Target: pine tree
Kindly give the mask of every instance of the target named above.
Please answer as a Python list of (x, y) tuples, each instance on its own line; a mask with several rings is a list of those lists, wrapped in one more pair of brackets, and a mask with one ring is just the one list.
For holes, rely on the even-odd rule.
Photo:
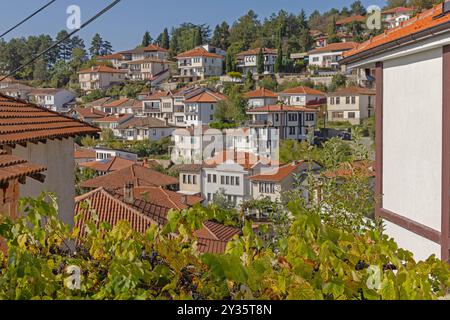
[(170, 42), (170, 46), (169, 50), (170, 54), (171, 57), (175, 57), (178, 53), (178, 47), (179, 45), (178, 40), (178, 36), (174, 29), (172, 32), (172, 36)]
[(89, 52), (91, 56), (92, 57), (101, 55), (103, 46), (103, 40), (99, 34), (97, 33), (96, 33), (93, 38), (91, 42), (91, 47), (89, 48)]
[(169, 29), (165, 28), (162, 34), (160, 46), (165, 49), (169, 49), (170, 47), (170, 42), (168, 30)]
[[(57, 51), (57, 59), (60, 59), (66, 61), (70, 60), (72, 49), (71, 39), (66, 39), (58, 46)], [(57, 34), (56, 39), (57, 42), (62, 40), (67, 37), (68, 37), (68, 33), (66, 30), (62, 30)]]
[(222, 35), (221, 27), (218, 25), (217, 24), (214, 30), (213, 35), (213, 36), (211, 40), (211, 45), (218, 47), (222, 46), (221, 45)]
[(227, 51), (226, 56), (226, 60), (225, 65), (226, 73), (232, 72), (235, 71), (234, 68), (233, 57), (231, 53)]
[(202, 33), (201, 28), (199, 27), (197, 28), (196, 28), (194, 32), (193, 43), (193, 47), (197, 47), (202, 45), (203, 44)]
[(146, 47), (150, 45), (151, 44), (153, 40), (149, 32), (147, 30), (144, 34), (143, 39), (141, 45), (142, 47)]
[(260, 48), (257, 58), (257, 73), (260, 74), (260, 75), (264, 73), (264, 59), (263, 48)]
[(110, 42), (108, 41), (104, 41), (101, 49), (101, 55), (107, 55), (112, 54), (113, 50), (113, 48)]
[(327, 38), (328, 43), (333, 43), (340, 42), (340, 40), (337, 36), (336, 20), (336, 16), (334, 15), (333, 15), (331, 20), (330, 21), (327, 29), (328, 31), (328, 40)]

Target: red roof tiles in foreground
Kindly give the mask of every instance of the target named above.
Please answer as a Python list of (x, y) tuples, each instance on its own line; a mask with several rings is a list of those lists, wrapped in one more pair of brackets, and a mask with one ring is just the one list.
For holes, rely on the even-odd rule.
[(19, 157), (7, 154), (4, 150), (0, 150), (0, 184), (6, 183), (9, 181), (19, 179), (24, 177), (31, 176), (31, 177), (44, 171), (46, 171), (45, 167), (33, 164)]
[(113, 190), (123, 188), (128, 183), (132, 183), (135, 187), (156, 186), (166, 187), (179, 184), (179, 180), (150, 169), (144, 167), (136, 164), (126, 168), (98, 177), (88, 180), (79, 185), (84, 188), (93, 189), (101, 187)]
[[(143, 233), (153, 224), (164, 226), (167, 222), (167, 215), (170, 209), (147, 201), (136, 199), (131, 203), (126, 203), (122, 195), (100, 188), (76, 198), (75, 212), (80, 218), (76, 225), (80, 230), (82, 235), (85, 230), (85, 224), (90, 220), (92, 221), (94, 213), (97, 217), (96, 226), (103, 222), (107, 222), (113, 227), (121, 221), (128, 222), (136, 232)], [(197, 238), (197, 248), (200, 253), (206, 253), (219, 254), (224, 253), (228, 242), (236, 235), (238, 235), (242, 232), (237, 228), (226, 226), (208, 221), (203, 224), (202, 228), (194, 233)]]
[(0, 144), (9, 144), (30, 142), (56, 138), (73, 137), (80, 135), (97, 134), (100, 130), (88, 124), (60, 114), (39, 106), (17, 99), (0, 94)]
[(393, 43), (398, 40), (440, 25), (450, 22), (450, 14), (443, 14), (443, 4), (440, 4), (404, 22), (402, 22), (400, 26), (392, 29), (387, 30), (383, 33), (370, 39), (351, 50), (344, 53), (344, 57), (347, 58), (357, 54), (389, 43)]

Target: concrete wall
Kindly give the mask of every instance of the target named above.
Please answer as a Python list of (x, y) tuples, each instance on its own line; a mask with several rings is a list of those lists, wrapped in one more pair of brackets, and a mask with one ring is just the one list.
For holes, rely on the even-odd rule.
[(20, 197), (36, 197), (43, 191), (55, 193), (58, 197), (59, 215), (62, 220), (66, 223), (73, 224), (74, 210), (75, 184), (74, 167), (75, 169), (74, 150), (74, 142), (73, 138), (60, 140), (48, 140), (46, 144), (40, 143), (38, 144), (28, 143), (27, 147), (17, 146), (12, 150), (12, 154), (23, 158), (33, 163), (42, 165), (47, 167), (45, 183), (41, 183), (28, 177), (26, 183), (20, 187)]
[[(442, 47), (386, 61), (384, 65), (383, 152), (383, 208), (439, 231), (441, 230), (442, 125)], [(427, 240), (403, 229), (391, 227), (387, 233), (402, 245), (406, 246), (415, 253), (423, 255), (425, 251), (430, 254), (435, 252), (436, 246), (427, 245)]]

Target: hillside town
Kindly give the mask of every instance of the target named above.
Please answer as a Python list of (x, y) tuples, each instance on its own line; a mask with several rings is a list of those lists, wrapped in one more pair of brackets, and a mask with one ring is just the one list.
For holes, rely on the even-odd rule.
[[(359, 0), (347, 7), (309, 14), (281, 11), (264, 20), (251, 11), (230, 25), (226, 22), (217, 25), (212, 33), (207, 25), (183, 24), (169, 32), (167, 28), (154, 40), (148, 31), (136, 48), (116, 51), (97, 33), (88, 50), (80, 37), (64, 41), (51, 56), (47, 54), (44, 69), (37, 60), (35, 67), (10, 75), (14, 68), (9, 56), (16, 50), (13, 42), (0, 42), (0, 96), (0, 209), (2, 215), (15, 221), (25, 214), (22, 199), (39, 198), (44, 192), (53, 194), (59, 221), (81, 232), (76, 240), (77, 245), (83, 242), (83, 234), (95, 235), (91, 220), (100, 229), (105, 223), (119, 231), (124, 220), (134, 232), (146, 237), (155, 236), (152, 229), (171, 230), (170, 237), (188, 239), (188, 227), (175, 228), (173, 220), (192, 226), (193, 251), (200, 255), (230, 255), (246, 247), (236, 239), (250, 239), (248, 230), (275, 245), (285, 221), (296, 219), (303, 212), (313, 212), (338, 229), (356, 233), (355, 224), (360, 220), (365, 229), (381, 220), (386, 235), (420, 261), (433, 256), (446, 263), (450, 258), (450, 58), (450, 1), (401, 1), (405, 6), (396, 6), (392, 0), (380, 11), (381, 29), (367, 28), (371, 15)], [(303, 269), (279, 255), (280, 268)], [(196, 212), (205, 219), (197, 225), (182, 213)], [(0, 232), (0, 248), (6, 255), (13, 242), (3, 241)], [(368, 250), (356, 260), (357, 266), (369, 261)], [(302, 256), (308, 262), (316, 257), (315, 249)], [(395, 261), (383, 261), (385, 270), (399, 258)], [(284, 248), (295, 245), (285, 238)], [(46, 43), (47, 39), (36, 37), (35, 41)], [(298, 232), (299, 237), (308, 237), (307, 232)], [(273, 297), (288, 297), (274, 291)], [(329, 292), (327, 297), (336, 298), (336, 292)], [(334, 209), (340, 217), (329, 217)], [(102, 256), (92, 248), (91, 256)]]

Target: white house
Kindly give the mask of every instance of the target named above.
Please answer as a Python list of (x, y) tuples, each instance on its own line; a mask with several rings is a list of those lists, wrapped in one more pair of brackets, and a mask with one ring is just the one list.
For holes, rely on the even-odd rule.
[[(276, 137), (265, 137), (272, 131), (268, 129), (276, 129), (280, 139), (305, 140), (307, 139), (308, 129), (315, 128), (317, 121), (317, 109), (302, 107), (283, 105), (282, 104), (269, 106), (257, 107), (247, 110), (247, 114), (251, 115), (252, 121), (250, 125), (253, 129), (258, 131), (258, 136), (267, 138), (264, 140), (276, 142), (277, 141)], [(272, 148), (278, 148), (279, 146), (273, 144)]]
[(115, 84), (120, 84), (126, 80), (127, 71), (112, 68), (107, 66), (102, 65), (100, 66), (93, 66), (90, 68), (79, 71), (79, 81), (81, 89), (82, 90), (88, 93), (94, 90), (105, 89)]
[(93, 120), (92, 123), (98, 127), (102, 130), (111, 130), (114, 134), (114, 136), (118, 137), (120, 136), (120, 132), (117, 128), (122, 124), (130, 120), (134, 117), (132, 114), (113, 114), (115, 115), (110, 115), (103, 118)]
[(308, 52), (309, 65), (316, 67), (320, 69), (328, 69), (339, 70), (339, 60), (341, 60), (343, 56), (343, 53), (356, 47), (358, 43), (354, 42), (339, 42), (337, 43), (333, 43), (326, 46), (317, 48), (312, 50)]
[(360, 87), (348, 87), (346, 88), (342, 88), (328, 95), (327, 114), (328, 112), (327, 120), (331, 122), (340, 121), (348, 121), (353, 125), (357, 125), (361, 124), (361, 121), (374, 115), (375, 105), (375, 91), (373, 90)]
[[(45, 108), (0, 94), (0, 148), (8, 154), (18, 157), (36, 165), (47, 168), (44, 179), (33, 179), (29, 177), (22, 181), (27, 183), (20, 188), (20, 197), (36, 197), (44, 191), (56, 193), (58, 199), (59, 215), (63, 222), (73, 225), (74, 210), (75, 182), (74, 169), (75, 165), (74, 154), (74, 137), (79, 136), (97, 134), (99, 130), (87, 124), (52, 111)], [(33, 178), (39, 178), (37, 174)]]
[(118, 126), (117, 129), (120, 133), (120, 137), (126, 140), (135, 141), (141, 141), (147, 139), (151, 141), (158, 141), (171, 135), (175, 128), (169, 125), (167, 121), (163, 121), (155, 118), (149, 117), (136, 117)]
[(291, 106), (318, 106), (326, 103), (326, 97), (325, 93), (321, 92), (321, 91), (304, 86), (301, 86), (293, 88), (287, 89), (282, 92), (278, 94), (279, 100), (285, 104)]
[(197, 80), (215, 76), (218, 77), (223, 74), (223, 63), (224, 57), (221, 55), (207, 51), (204, 47), (198, 47), (182, 53), (177, 56), (179, 73), (178, 78), (182, 81), (191, 82)]
[(349, 68), (372, 67), (376, 69), (376, 86), (377, 90), (376, 105), (376, 194), (379, 199), (375, 213), (384, 220), (386, 232), (402, 247), (412, 251), (417, 259), (425, 259), (434, 254), (446, 261), (449, 261), (450, 217), (450, 13), (450, 1), (447, 1), (403, 23), (402, 27), (391, 29), (359, 46), (346, 54), (343, 62)]
[(154, 58), (145, 58), (147, 59), (131, 61), (127, 63), (129, 70), (129, 76), (131, 80), (146, 81), (150, 82), (154, 85), (158, 84), (163, 81), (170, 77), (169, 66), (170, 62), (166, 60), (162, 60)]
[(186, 126), (194, 126), (205, 125), (209, 124), (215, 120), (214, 116), (217, 110), (219, 102), (223, 101), (227, 98), (225, 96), (219, 93), (214, 92), (208, 89), (204, 91), (185, 100), (184, 120)]
[(120, 158), (132, 161), (137, 162), (138, 158), (138, 155), (134, 153), (122, 150), (119, 150), (102, 147), (96, 147), (92, 149), (95, 151), (96, 157), (95, 155), (96, 161), (101, 161), (112, 158)]
[(264, 48), (258, 48), (240, 52), (237, 56), (237, 66), (244, 75), (249, 71), (253, 74), (258, 74), (257, 70), (258, 56), (261, 51), (264, 59), (264, 74), (270, 74), (274, 73), (274, 68), (276, 60), (278, 55), (277, 53), (278, 49)]
[(263, 87), (252, 91), (248, 92), (244, 94), (244, 99), (245, 97), (248, 101), (248, 106), (249, 108), (265, 106), (266, 105), (273, 105), (277, 103), (278, 99), (278, 95), (275, 93)]
[(53, 111), (62, 112), (68, 112), (67, 104), (75, 100), (75, 94), (69, 90), (63, 89), (46, 88), (37, 89), (33, 90), (30, 94), (35, 103)]
[(388, 9), (382, 12), (382, 19), (388, 29), (398, 27), (401, 23), (411, 18), (414, 14), (414, 8), (404, 7), (398, 7), (394, 8)]

